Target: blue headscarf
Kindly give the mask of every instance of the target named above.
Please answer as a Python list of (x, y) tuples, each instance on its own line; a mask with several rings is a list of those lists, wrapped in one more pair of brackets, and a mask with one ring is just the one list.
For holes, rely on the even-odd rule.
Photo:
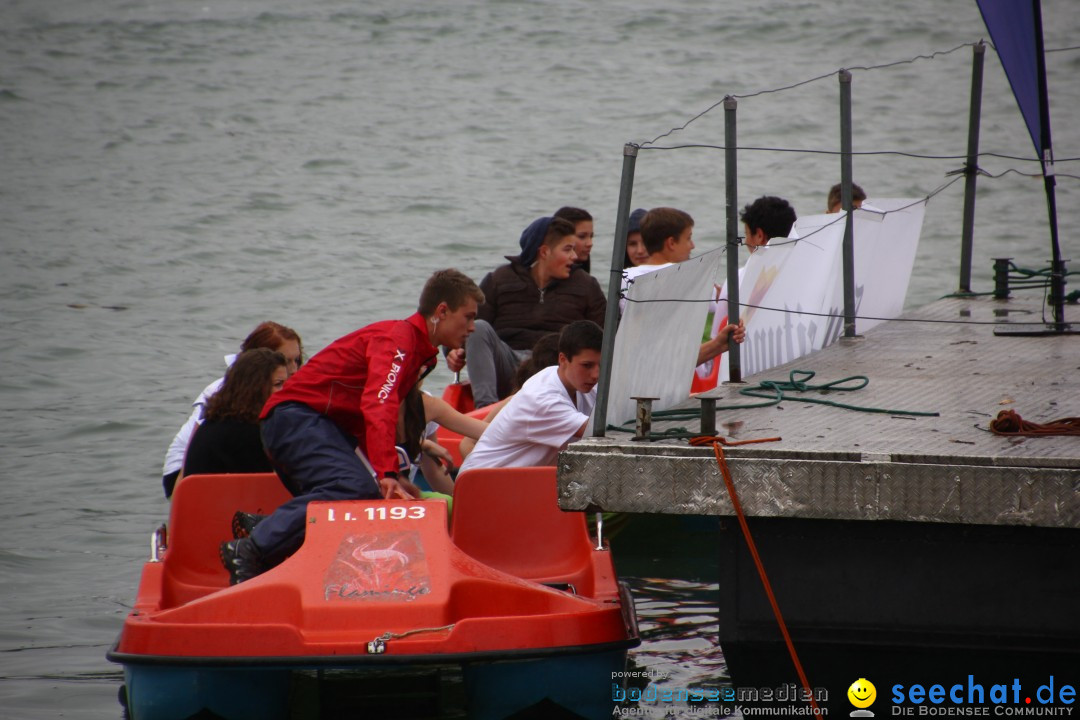
[(530, 267), (534, 262), (548, 230), (553, 217), (541, 217), (534, 221), (522, 232), (519, 242), (522, 251), (518, 258), (518, 262), (526, 267)]
[(629, 216), (628, 234), (640, 232), (641, 228), (641, 222), (647, 213), (647, 209), (640, 208), (633, 211)]

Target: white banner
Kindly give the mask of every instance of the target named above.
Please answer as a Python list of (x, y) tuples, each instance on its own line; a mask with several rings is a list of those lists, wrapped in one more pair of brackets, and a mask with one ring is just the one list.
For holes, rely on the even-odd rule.
[(719, 274), (723, 252), (716, 250), (698, 257), (636, 277), (627, 293), (627, 303), (615, 339), (607, 417), (610, 424), (618, 425), (636, 418), (635, 397), (652, 397), (654, 410), (666, 409), (685, 401), (689, 395), (690, 378), (697, 360), (715, 279)]
[[(747, 325), (747, 338), (741, 349), (742, 373), (744, 377), (759, 373), (831, 344), (843, 333), (843, 289), (842, 245), (845, 228), (844, 213), (807, 216), (797, 220), (792, 233), (801, 239), (796, 242), (775, 238), (751, 255), (743, 269), (740, 289), (741, 315)], [(855, 314), (867, 318), (892, 318), (901, 315), (921, 231), (926, 202), (913, 199), (868, 199), (853, 215), (855, 275)], [(862, 334), (883, 320), (857, 318), (856, 331)], [(722, 302), (714, 318), (713, 336), (724, 318), (727, 304)], [(728, 359), (725, 353), (720, 366), (719, 381), (728, 379)]]

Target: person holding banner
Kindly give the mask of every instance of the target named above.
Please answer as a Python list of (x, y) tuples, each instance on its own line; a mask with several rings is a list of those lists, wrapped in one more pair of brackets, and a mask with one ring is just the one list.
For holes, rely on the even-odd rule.
[[(688, 259), (695, 246), (692, 239), (694, 221), (688, 213), (674, 208), (661, 207), (650, 210), (641, 218), (639, 228), (644, 246), (648, 255), (645, 261), (623, 270), (620, 296), (620, 312), (624, 312), (626, 305), (625, 295), (635, 278)], [(649, 228), (648, 236), (645, 228), (647, 223)]]
[[(649, 210), (642, 219), (640, 227), (642, 239), (649, 254), (645, 263), (624, 270), (621, 292), (620, 309), (625, 312), (625, 295), (634, 279), (643, 275), (689, 259), (691, 253), (695, 246), (692, 239), (694, 221), (688, 213), (674, 208), (661, 207)], [(700, 365), (726, 352), (731, 340), (741, 344), (745, 337), (745, 326), (741, 319), (739, 324), (724, 326), (711, 340), (701, 343), (696, 365)]]
[(767, 244), (774, 237), (788, 237), (797, 218), (795, 211), (785, 199), (774, 196), (763, 196), (744, 207), (740, 215), (745, 231), (745, 244), (751, 253), (759, 247)]
[[(797, 216), (789, 201), (775, 196), (762, 196), (744, 207), (740, 216), (744, 224), (745, 244), (751, 254), (775, 237), (790, 237)], [(703, 362), (698, 365), (692, 377), (691, 392), (702, 392), (717, 386), (719, 379), (719, 363)], [(726, 282), (717, 292), (713, 310), (714, 314), (710, 333), (714, 338), (720, 335), (727, 326), (727, 287)], [(745, 269), (745, 264), (738, 272), (739, 282), (741, 287)], [(740, 316), (740, 325), (745, 321)]]

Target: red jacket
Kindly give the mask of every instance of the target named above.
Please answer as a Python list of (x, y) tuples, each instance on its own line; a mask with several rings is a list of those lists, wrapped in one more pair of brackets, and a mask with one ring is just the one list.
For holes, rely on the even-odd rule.
[(315, 355), (287, 380), (282, 390), (272, 395), (263, 408), (259, 419), (267, 417), (273, 408), (284, 402), (301, 402), (318, 412), (324, 414), (357, 439), (360, 447), (380, 478), (397, 471), (398, 462), (395, 446), (399, 403), (415, 384), (422, 369), (435, 365), (438, 350), (430, 342), (425, 321), (418, 312), (407, 319), (378, 322), (358, 330), (335, 341)]

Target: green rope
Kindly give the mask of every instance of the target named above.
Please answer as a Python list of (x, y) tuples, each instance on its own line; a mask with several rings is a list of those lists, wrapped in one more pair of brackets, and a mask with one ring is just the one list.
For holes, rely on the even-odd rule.
[[(784, 393), (795, 393), (815, 392), (823, 395), (836, 392), (848, 392), (863, 389), (869, 384), (869, 377), (857, 375), (817, 385), (809, 384), (816, 374), (813, 370), (790, 370), (788, 381), (762, 380), (756, 386), (740, 389), (739, 394), (750, 397), (765, 398), (764, 402), (735, 405), (717, 406), (715, 410), (753, 409), (774, 406), (786, 400), (825, 405), (860, 412), (931, 417), (939, 416), (939, 412), (929, 412), (859, 406), (821, 398), (791, 396)], [(651, 414), (653, 418), (671, 421), (701, 419), (701, 407), (657, 411)], [(649, 440), (700, 436), (680, 426), (660, 432), (650, 433)], [(631, 433), (636, 431), (620, 426), (609, 425), (607, 430)], [(636, 422), (632, 420), (622, 424), (627, 425)]]
[[(943, 295), (942, 299), (958, 298), (962, 299), (967, 298), (992, 296), (997, 295), (997, 291), (981, 292), (971, 292), (959, 291), (957, 292)], [(1040, 281), (1033, 284), (1026, 284), (1010, 283), (1008, 288), (1009, 292), (1032, 289), (1043, 290), (1050, 286), (1047, 282)]]
[[(1047, 268), (1036, 270), (1018, 267), (1016, 264), (1010, 261), (1009, 266), (1010, 271), (1014, 272), (1021, 277), (1046, 277), (1048, 278), (1052, 276), (1052, 268)], [(1064, 277), (1080, 274), (1080, 271), (1064, 272)]]
[(938, 416), (938, 412), (915, 411), (859, 406), (823, 399), (785, 396), (784, 392), (810, 392), (814, 391), (824, 394), (832, 392), (847, 392), (865, 388), (869, 383), (869, 378), (861, 375), (852, 376), (819, 385), (812, 385), (807, 382), (815, 376), (814, 371), (791, 370), (788, 382), (764, 380), (756, 387), (741, 389), (740, 394), (751, 397), (772, 398), (770, 404), (778, 404), (785, 399), (825, 405), (862, 412), (933, 417)]
[[(1008, 278), (1009, 282), (1008, 290), (1043, 289), (1049, 287), (1049, 281), (1053, 276), (1052, 268), (1035, 269), (1023, 268), (1010, 261)], [(991, 292), (960, 292), (944, 295), (943, 298), (965, 298), (995, 295), (996, 291)], [(1067, 302), (1076, 302), (1075, 296), (1079, 293), (1075, 292), (1065, 297)], [(1080, 271), (1063, 272), (1063, 277), (1080, 275)]]

